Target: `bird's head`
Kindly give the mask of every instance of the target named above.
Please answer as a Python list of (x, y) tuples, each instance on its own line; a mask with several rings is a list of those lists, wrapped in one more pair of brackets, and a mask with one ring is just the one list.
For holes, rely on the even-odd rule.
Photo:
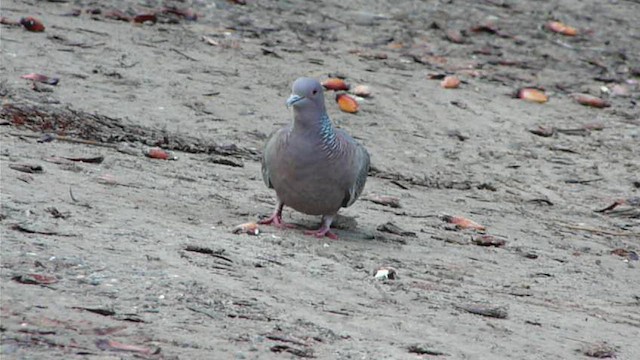
[(318, 112), (318, 114), (323, 114), (325, 110), (323, 90), (322, 85), (315, 78), (299, 78), (292, 84), (292, 93), (286, 102), (287, 107), (293, 107), (295, 111), (304, 112)]

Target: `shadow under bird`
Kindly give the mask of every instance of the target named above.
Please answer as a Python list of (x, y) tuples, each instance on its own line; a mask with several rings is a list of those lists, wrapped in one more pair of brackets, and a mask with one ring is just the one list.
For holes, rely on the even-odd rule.
[(340, 207), (347, 207), (353, 204), (362, 192), (365, 185), (370, 164), (370, 156), (365, 148), (344, 131), (335, 128), (326, 111), (322, 85), (317, 80), (310, 78), (299, 78), (293, 83), (292, 93), (285, 104), (293, 109), (293, 122), (273, 133), (264, 146), (262, 161), (262, 173), (265, 184), (276, 191), (277, 205), (272, 215), (259, 223), (264, 224), (271, 224), (278, 227), (293, 227), (282, 222), (282, 212), (285, 205), (305, 214), (314, 215), (323, 215), (320, 229), (305, 232), (320, 238), (326, 236), (334, 240), (339, 237), (329, 228)]

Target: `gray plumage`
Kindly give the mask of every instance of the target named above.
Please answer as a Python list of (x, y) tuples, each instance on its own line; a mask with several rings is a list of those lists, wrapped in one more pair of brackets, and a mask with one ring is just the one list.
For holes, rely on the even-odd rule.
[(345, 132), (334, 127), (326, 112), (322, 86), (317, 80), (309, 78), (298, 78), (292, 86), (293, 92), (286, 104), (293, 107), (293, 122), (273, 133), (266, 143), (263, 153), (262, 164), (262, 173), (265, 184), (276, 191), (279, 203), (272, 217), (263, 223), (281, 223), (281, 212), (284, 205), (306, 214), (315, 215), (323, 215), (323, 226), (313, 235), (320, 236), (335, 236), (328, 231), (333, 218), (340, 208), (352, 205), (363, 191), (370, 163), (369, 155), (365, 148)]

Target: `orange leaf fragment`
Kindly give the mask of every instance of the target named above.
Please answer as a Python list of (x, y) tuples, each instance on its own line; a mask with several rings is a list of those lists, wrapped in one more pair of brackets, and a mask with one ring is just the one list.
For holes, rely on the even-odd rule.
[(146, 151), (145, 150), (145, 155), (150, 158), (156, 159), (167, 160), (175, 160), (177, 159), (168, 152), (162, 149), (158, 148), (153, 148)]
[(26, 30), (34, 32), (42, 32), (46, 29), (45, 28), (41, 21), (32, 17), (25, 17), (20, 20), (20, 24), (23, 25)]
[(609, 102), (598, 97), (587, 94), (575, 94), (574, 99), (579, 103), (586, 106), (589, 106), (597, 108), (603, 108), (611, 106)]
[(253, 222), (249, 222), (249, 223), (240, 224), (232, 229), (232, 233), (237, 234), (245, 233), (251, 235), (257, 236), (259, 233), (259, 227), (257, 223)]
[(351, 113), (355, 113), (359, 111), (359, 106), (356, 100), (352, 97), (346, 94), (340, 94), (336, 95), (336, 100), (340, 109), (345, 112)]
[(548, 101), (548, 96), (542, 92), (536, 89), (530, 88), (523, 88), (519, 90), (518, 89), (517, 97), (521, 99), (533, 102), (542, 103), (544, 103)]
[(446, 215), (441, 218), (447, 222), (453, 224), (462, 229), (468, 229), (481, 230), (481, 231), (486, 229), (485, 227), (469, 219), (463, 217)]
[(440, 84), (442, 88), (449, 89), (454, 89), (459, 87), (460, 83), (461, 82), (459, 78), (455, 76), (446, 76), (441, 82)]
[(349, 90), (350, 86), (343, 80), (338, 78), (330, 78), (322, 82), (322, 86), (326, 88), (325, 89), (329, 90), (338, 91), (344, 91)]
[(567, 36), (576, 36), (578, 32), (577, 29), (576, 29), (561, 22), (557, 21), (552, 21), (548, 23), (547, 24), (547, 28), (552, 31)]

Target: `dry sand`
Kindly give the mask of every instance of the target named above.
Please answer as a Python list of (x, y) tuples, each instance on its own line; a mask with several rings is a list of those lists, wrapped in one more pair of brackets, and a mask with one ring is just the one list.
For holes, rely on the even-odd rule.
[[(584, 359), (590, 356), (640, 360), (640, 277), (637, 256), (640, 246), (640, 208), (628, 203), (604, 212), (593, 211), (640, 194), (640, 61), (639, 1), (250, 1), (244, 6), (225, 1), (3, 1), (0, 15), (12, 20), (31, 15), (44, 21), (45, 33), (28, 32), (19, 26), (2, 25), (0, 79), (3, 124), (0, 128), (1, 213), (1, 359), (114, 359), (138, 357), (156, 359), (285, 359), (311, 357), (326, 359)], [(355, 116), (338, 111), (332, 93), (325, 94), (332, 119), (366, 145), (374, 163), (363, 197), (389, 196), (399, 198), (400, 209), (362, 200), (341, 212), (337, 242), (304, 236), (301, 231), (261, 227), (259, 236), (231, 233), (233, 227), (271, 213), (275, 194), (264, 186), (260, 175), (259, 152), (267, 134), (291, 119), (284, 103), (293, 80), (301, 75), (325, 79), (331, 74), (343, 75), (349, 83), (370, 85), (373, 95)], [(200, 15), (196, 21), (163, 14), (157, 23), (141, 25), (105, 18), (114, 8), (131, 15), (166, 5), (193, 9)], [(465, 217), (487, 227), (484, 234), (505, 242), (503, 246), (477, 246), (482, 231), (455, 228), (442, 220), (443, 213)], [(540, 105), (511, 97), (522, 86), (542, 87), (551, 100)], [(602, 109), (583, 106), (572, 99), (574, 92), (605, 97), (612, 106)], [(544, 28), (549, 20), (560, 20), (579, 29), (577, 37), (562, 36)], [(150, 160), (141, 153), (155, 144), (172, 151), (177, 161)], [(445, 90), (429, 74), (457, 74), (463, 81), (459, 89)], [(61, 78), (58, 85), (33, 84), (19, 76), (35, 72)], [(285, 219), (306, 227), (317, 226), (320, 219), (285, 210)], [(374, 280), (373, 270), (386, 265), (398, 270), (396, 280)], [(44, 132), (86, 142), (37, 142)], [(60, 157), (105, 157), (102, 163), (72, 162)], [(539, 126), (560, 129), (546, 138), (528, 131)], [(20, 164), (43, 169), (31, 175), (14, 169)], [(402, 231), (398, 235), (382, 231), (390, 222)], [(63, 16), (79, 8), (80, 16)], [(99, 7), (103, 14), (86, 13)]]

